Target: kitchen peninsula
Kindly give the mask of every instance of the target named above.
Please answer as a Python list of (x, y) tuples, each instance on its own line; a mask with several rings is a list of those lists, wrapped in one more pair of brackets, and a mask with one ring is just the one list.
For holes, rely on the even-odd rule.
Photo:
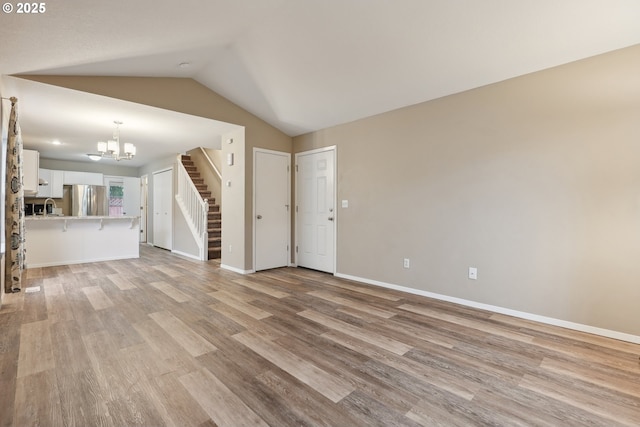
[(133, 258), (139, 258), (139, 241), (140, 231), (139, 216), (120, 216), (116, 217), (104, 216), (67, 216), (39, 215), (26, 217), (25, 223), (26, 231), (26, 260), (27, 268), (41, 267)]

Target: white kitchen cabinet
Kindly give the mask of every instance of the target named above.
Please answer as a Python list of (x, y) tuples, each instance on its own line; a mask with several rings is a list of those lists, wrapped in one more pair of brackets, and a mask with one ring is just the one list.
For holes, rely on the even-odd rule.
[(91, 185), (104, 185), (103, 178), (103, 174), (99, 173), (86, 172), (68, 171), (64, 171), (64, 179), (63, 184), (66, 185), (82, 184)]
[(25, 195), (34, 195), (38, 193), (39, 171), (39, 151), (23, 149), (23, 188)]
[(43, 169), (39, 169), (39, 178), (49, 183), (46, 185), (40, 185), (38, 190), (37, 197), (63, 198), (64, 171), (56, 170)]
[(51, 189), (51, 196), (49, 197), (56, 198), (62, 198), (64, 194), (63, 183), (64, 185), (64, 171), (58, 170), (51, 170), (51, 179), (49, 182), (49, 186)]
[(39, 181), (46, 181), (48, 185), (43, 185), (40, 183), (38, 187), (37, 197), (42, 198), (46, 198), (51, 197), (51, 170), (39, 168)]

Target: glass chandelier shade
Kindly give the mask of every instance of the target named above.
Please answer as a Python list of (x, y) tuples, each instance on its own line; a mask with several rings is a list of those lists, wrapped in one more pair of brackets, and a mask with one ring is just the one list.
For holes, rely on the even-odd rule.
[(123, 155), (121, 157), (119, 126), (123, 123), (115, 120), (116, 128), (113, 135), (113, 139), (106, 141), (108, 142), (101, 141), (97, 143), (97, 150), (101, 157), (113, 158), (117, 161), (124, 160), (130, 160), (136, 155), (136, 148), (134, 144), (130, 143), (124, 143)]

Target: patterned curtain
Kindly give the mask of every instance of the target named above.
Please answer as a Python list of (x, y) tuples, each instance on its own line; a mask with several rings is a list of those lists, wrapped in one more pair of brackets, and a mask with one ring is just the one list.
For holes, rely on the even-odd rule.
[(21, 291), (22, 276), (25, 260), (25, 244), (24, 205), (23, 174), (23, 149), (16, 107), (17, 99), (12, 96), (7, 145), (6, 184), (5, 229), (7, 246), (6, 261), (5, 290), (9, 292), (17, 292)]

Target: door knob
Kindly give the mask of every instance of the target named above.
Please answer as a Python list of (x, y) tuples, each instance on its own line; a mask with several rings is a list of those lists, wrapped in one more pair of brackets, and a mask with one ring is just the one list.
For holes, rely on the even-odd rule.
[(333, 221), (335, 219), (332, 217), (328, 217), (329, 222), (330, 221)]
[(257, 219), (262, 219), (262, 215), (257, 215)]

